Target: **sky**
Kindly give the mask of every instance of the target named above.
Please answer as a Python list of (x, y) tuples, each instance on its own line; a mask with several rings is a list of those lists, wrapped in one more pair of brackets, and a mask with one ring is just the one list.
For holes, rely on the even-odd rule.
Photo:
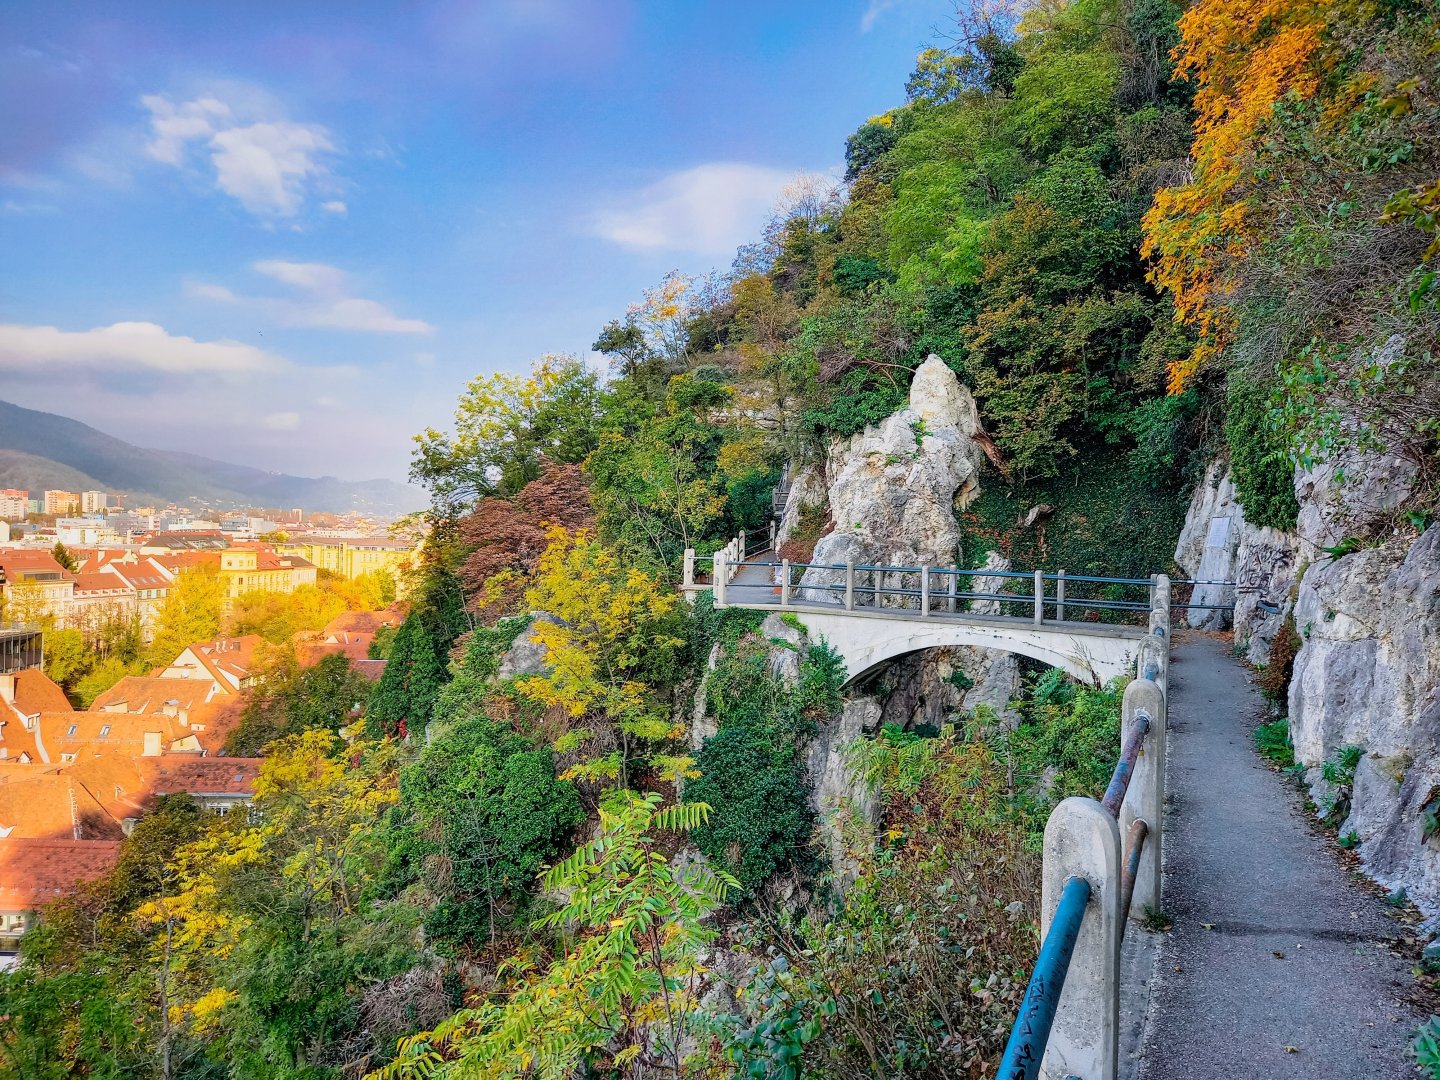
[(467, 380), (498, 371), (524, 372), (544, 353), (586, 354), (599, 329), (673, 269), (696, 274), (729, 266), (737, 245), (754, 240), (785, 186), (800, 172), (839, 175), (846, 135), (900, 101), (914, 59), (954, 7), (943, 0), (656, 0), (522, 0), (75, 2), (7, 0), (0, 9), (0, 399), (75, 418), (138, 445), (187, 451), (291, 474), (404, 480), (414, 432), (446, 425)]

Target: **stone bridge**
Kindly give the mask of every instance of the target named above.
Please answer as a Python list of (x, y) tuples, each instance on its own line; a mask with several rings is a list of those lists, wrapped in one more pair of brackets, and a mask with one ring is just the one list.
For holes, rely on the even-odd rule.
[[(1150, 594), (1162, 580), (1078, 578), (1067, 575), (921, 567), (882, 567), (793, 563), (777, 559), (769, 547), (746, 558), (744, 537), (738, 537), (716, 555), (710, 585), (695, 584), (693, 553), (687, 553), (685, 590), (712, 589), (716, 606), (794, 612), (814, 637), (822, 637), (845, 661), (849, 681), (860, 680), (884, 662), (914, 651), (936, 647), (971, 646), (1003, 650), (1031, 657), (1095, 686), (1133, 674), (1143, 649), (1161, 649), (1152, 627), (1103, 623), (1082, 618), (1096, 610), (1151, 611)], [(1065, 591), (1078, 583), (1119, 585), (1137, 594), (1135, 600), (1083, 599)], [(1005, 589), (1018, 581), (1028, 587), (1024, 593)], [(1024, 614), (1003, 614), (1003, 608), (1024, 610)]]

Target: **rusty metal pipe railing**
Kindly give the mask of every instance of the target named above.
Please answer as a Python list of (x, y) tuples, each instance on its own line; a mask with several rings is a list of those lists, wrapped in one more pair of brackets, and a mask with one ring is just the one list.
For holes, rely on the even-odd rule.
[(1126, 839), (1125, 858), (1121, 881), (1122, 909), (1122, 925), (1127, 925), (1142, 854), (1149, 830), (1146, 820), (1138, 818), (1131, 823)]
[(1127, 736), (1120, 756), (1102, 801), (1102, 806), (1113, 816), (1118, 817), (1141, 747), (1150, 728), (1151, 719), (1148, 713), (1141, 711), (1136, 714), (1135, 722)]

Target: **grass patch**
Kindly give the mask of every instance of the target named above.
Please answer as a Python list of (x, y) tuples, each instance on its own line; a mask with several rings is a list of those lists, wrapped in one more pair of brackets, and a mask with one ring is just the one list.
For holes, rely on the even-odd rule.
[(1258, 726), (1254, 733), (1256, 747), (1261, 756), (1281, 769), (1288, 769), (1296, 764), (1287, 718), (1283, 718)]

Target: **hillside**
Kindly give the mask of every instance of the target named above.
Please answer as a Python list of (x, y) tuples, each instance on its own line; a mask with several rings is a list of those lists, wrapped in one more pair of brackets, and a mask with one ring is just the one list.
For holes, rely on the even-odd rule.
[(0, 484), (38, 491), (49, 487), (96, 488), (166, 501), (195, 502), (221, 507), (237, 505), (299, 506), (311, 511), (343, 512), (351, 509), (394, 517), (424, 506), (425, 498), (417, 490), (389, 480), (345, 481), (333, 477), (307, 478), (216, 461), (195, 455), (137, 447), (74, 420), (0, 401)]

